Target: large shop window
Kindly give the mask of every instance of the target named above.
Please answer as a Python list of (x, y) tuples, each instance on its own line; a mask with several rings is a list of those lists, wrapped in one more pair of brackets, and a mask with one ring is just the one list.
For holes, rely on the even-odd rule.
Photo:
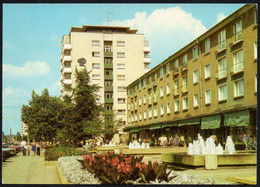
[(250, 115), (250, 111), (248, 110), (242, 110), (244, 111), (239, 111), (225, 114), (224, 117), (224, 126), (228, 126), (232, 127), (239, 126), (247, 126), (249, 125)]
[(138, 132), (140, 130), (137, 128), (134, 128), (130, 129), (131, 134), (133, 132)]
[(201, 127), (202, 131), (204, 129), (216, 129), (220, 127), (221, 116), (219, 115), (213, 115), (215, 116), (210, 116), (202, 117), (201, 122)]
[(192, 118), (194, 119), (190, 119), (179, 121), (179, 125), (178, 126), (192, 125), (196, 125), (200, 124), (200, 118)]

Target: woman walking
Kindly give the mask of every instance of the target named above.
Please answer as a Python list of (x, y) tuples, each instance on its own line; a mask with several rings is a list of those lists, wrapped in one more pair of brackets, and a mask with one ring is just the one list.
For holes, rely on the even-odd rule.
[(37, 155), (36, 154), (36, 143), (34, 139), (31, 145), (32, 145), (33, 156)]

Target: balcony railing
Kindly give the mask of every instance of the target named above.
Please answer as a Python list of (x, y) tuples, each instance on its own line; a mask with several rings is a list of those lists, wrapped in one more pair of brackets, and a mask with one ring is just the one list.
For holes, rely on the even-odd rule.
[(113, 98), (105, 98), (105, 103), (113, 103)]
[(113, 80), (113, 75), (104, 75), (104, 79), (107, 80)]
[(243, 34), (242, 30), (238, 32), (233, 35), (233, 43), (237, 42), (241, 40), (242, 40), (242, 35), (243, 37), (242, 33)]
[(155, 96), (153, 100), (154, 103), (157, 103), (157, 96)]
[(184, 93), (188, 91), (188, 89), (187, 85), (183, 85), (182, 88), (182, 92)]
[(104, 63), (104, 68), (113, 68), (113, 63)]
[(70, 56), (65, 55), (62, 60), (62, 63), (66, 61), (72, 61), (72, 57)]
[(136, 111), (138, 107), (137, 104), (137, 103), (135, 103), (134, 108)]
[(226, 48), (226, 40), (224, 40), (219, 43), (218, 44), (218, 51), (220, 51)]
[(179, 93), (179, 88), (175, 88), (173, 91), (174, 95), (178, 95)]
[(149, 57), (144, 57), (143, 62), (146, 63), (150, 63), (151, 62), (151, 58)]
[(183, 70), (187, 69), (187, 62), (185, 63), (183, 63), (182, 67), (182, 71)]
[(234, 73), (242, 71), (244, 68), (243, 63), (237, 63), (239, 64), (234, 64), (231, 69), (231, 73)]
[(104, 56), (107, 57), (113, 57), (113, 52), (111, 51), (104, 51)]
[(71, 50), (72, 49), (72, 45), (70, 44), (64, 44), (62, 49), (63, 53), (65, 50)]
[(112, 110), (105, 110), (105, 114), (108, 115), (113, 115), (114, 113), (114, 111)]
[(221, 69), (223, 70), (218, 71), (216, 75), (216, 79), (217, 77), (219, 79), (227, 76), (227, 70), (225, 69)]
[(179, 68), (177, 67), (175, 68), (174, 69), (174, 73), (178, 73), (179, 72)]
[(64, 79), (63, 82), (65, 84), (71, 85), (72, 84), (72, 80), (70, 79)]
[(67, 67), (63, 68), (62, 74), (63, 73), (72, 73), (72, 68), (68, 67)]
[(113, 91), (113, 86), (105, 86), (104, 89), (104, 91)]

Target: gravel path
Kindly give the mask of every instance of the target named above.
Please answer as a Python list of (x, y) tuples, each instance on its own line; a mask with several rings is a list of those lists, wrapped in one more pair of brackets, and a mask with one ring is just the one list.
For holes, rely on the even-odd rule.
[[(100, 184), (100, 182), (98, 179), (94, 178), (94, 175), (89, 172), (85, 169), (83, 169), (83, 167), (81, 163), (76, 160), (83, 160), (82, 156), (70, 156), (68, 157), (62, 157), (58, 159), (58, 163), (65, 176), (70, 184)], [(176, 176), (175, 178), (168, 182), (163, 182), (159, 183), (159, 181), (150, 182), (150, 184), (216, 184), (216, 182), (214, 179), (210, 179), (202, 180), (196, 176), (178, 172), (172, 171), (170, 175), (171, 176)], [(133, 184), (141, 184), (137, 182), (139, 181), (133, 181)]]

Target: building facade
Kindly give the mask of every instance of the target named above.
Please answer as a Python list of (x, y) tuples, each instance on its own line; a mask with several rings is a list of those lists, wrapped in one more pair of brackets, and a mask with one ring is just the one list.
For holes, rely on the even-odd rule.
[(70, 95), (71, 93), (67, 91), (63, 84), (68, 85), (73, 87), (75, 84), (75, 73), (76, 69), (80, 70), (85, 67), (90, 73), (91, 84), (97, 84), (102, 87), (97, 94), (101, 97), (97, 101), (98, 103), (103, 104), (108, 114), (116, 114), (117, 119), (122, 119), (122, 123), (126, 124), (126, 98), (127, 96), (125, 87), (139, 77), (149, 70), (149, 65), (151, 61), (149, 56), (150, 48), (143, 34), (136, 34), (137, 30), (132, 30), (128, 27), (102, 26), (91, 26), (85, 25), (81, 27), (72, 27), (70, 31), (69, 35), (64, 35), (62, 41), (62, 50), (60, 59), (61, 65), (61, 80), (62, 84), (61, 91), (62, 97), (66, 94)]
[(257, 7), (253, 4), (249, 4), (242, 7), (187, 45), (127, 86), (127, 126), (124, 131), (129, 132), (132, 137), (150, 138), (152, 133), (158, 138), (163, 134), (174, 137), (176, 133), (184, 135), (188, 139), (194, 139), (199, 132), (204, 138), (214, 134), (218, 136), (220, 142), (225, 142), (228, 135), (232, 135), (234, 141), (238, 141), (238, 137), (247, 131), (252, 135), (256, 136), (257, 76)]

